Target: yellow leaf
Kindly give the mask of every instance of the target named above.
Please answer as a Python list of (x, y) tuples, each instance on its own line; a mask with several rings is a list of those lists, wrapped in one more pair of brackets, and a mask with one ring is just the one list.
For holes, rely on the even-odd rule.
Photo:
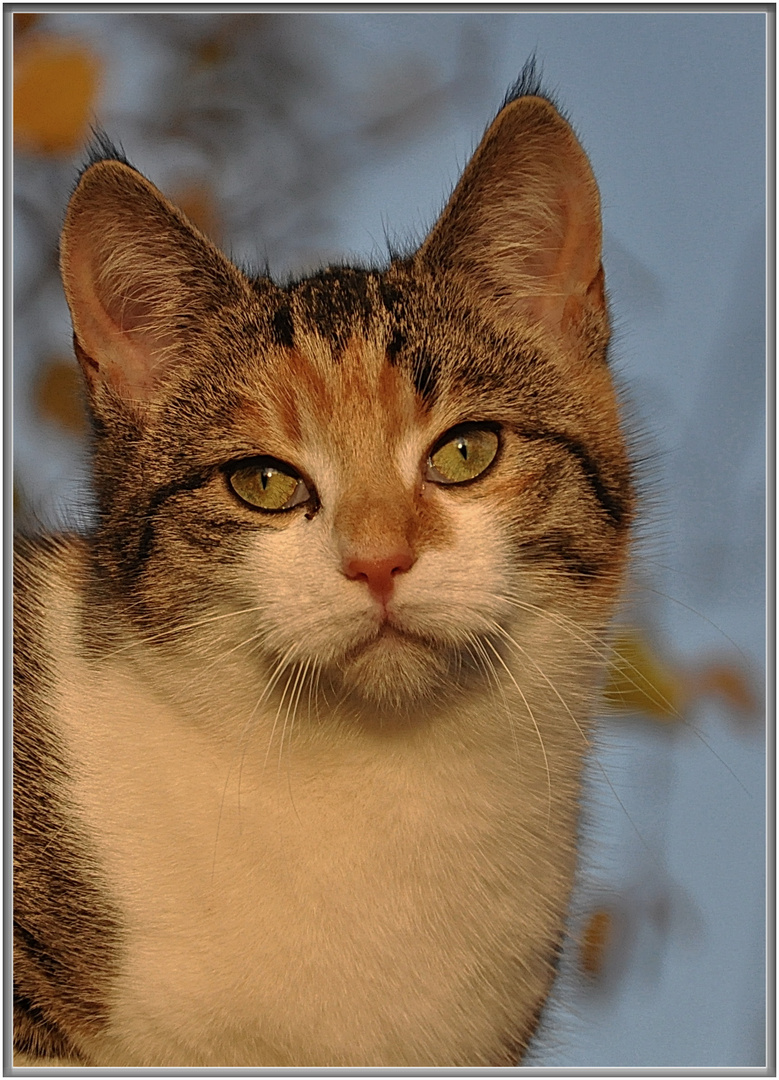
[(14, 144), (17, 149), (47, 154), (66, 154), (75, 151), (85, 140), (94, 109), (101, 76), (101, 64), (88, 47), (75, 42), (46, 35), (23, 42), (17, 50), (14, 63), (14, 93), (13, 98)]
[(687, 695), (685, 680), (680, 673), (655, 655), (643, 637), (637, 632), (625, 632), (614, 641), (613, 655), (604, 692), (607, 703), (619, 711), (644, 713), (663, 721), (679, 720)]
[(35, 389), (35, 405), (41, 415), (73, 434), (80, 435), (84, 433), (87, 427), (82, 395), (82, 382), (77, 368), (73, 360), (54, 358), (47, 362), (38, 379)]

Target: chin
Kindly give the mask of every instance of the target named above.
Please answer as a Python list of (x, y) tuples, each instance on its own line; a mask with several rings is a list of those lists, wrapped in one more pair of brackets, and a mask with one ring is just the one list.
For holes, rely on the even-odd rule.
[(399, 711), (412, 711), (415, 705), (440, 696), (443, 686), (451, 680), (451, 658), (447, 652), (429, 642), (391, 630), (386, 630), (373, 640), (350, 653), (339, 667), (340, 682), (349, 695), (372, 705)]

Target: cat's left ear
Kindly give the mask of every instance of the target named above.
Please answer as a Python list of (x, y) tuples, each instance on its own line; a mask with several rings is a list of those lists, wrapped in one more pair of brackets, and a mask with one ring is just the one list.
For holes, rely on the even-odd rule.
[(173, 366), (187, 365), (206, 321), (247, 296), (250, 287), (241, 273), (145, 177), (121, 160), (100, 160), (90, 165), (82, 175), (70, 201), (61, 238), (61, 273), (73, 323), (75, 345), (94, 406), (107, 393), (140, 414), (158, 395)]
[(570, 125), (549, 101), (536, 95), (518, 98), (505, 106), (485, 134), (442, 215), (417, 256), (432, 270), (452, 273), (492, 319), (512, 325), (531, 323), (560, 337), (580, 333), (588, 337), (596, 326), (606, 334), (604, 283), (601, 261), (601, 224), (599, 194), (590, 164)]

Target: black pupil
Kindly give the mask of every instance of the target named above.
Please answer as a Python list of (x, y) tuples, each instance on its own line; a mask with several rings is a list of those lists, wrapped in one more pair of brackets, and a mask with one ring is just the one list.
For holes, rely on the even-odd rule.
[(269, 468), (261, 470), (261, 482), (264, 491), (266, 489), (274, 470)]
[(457, 447), (463, 459), (467, 461), (468, 455), (468, 449), (466, 440), (464, 438), (460, 438), (457, 443)]

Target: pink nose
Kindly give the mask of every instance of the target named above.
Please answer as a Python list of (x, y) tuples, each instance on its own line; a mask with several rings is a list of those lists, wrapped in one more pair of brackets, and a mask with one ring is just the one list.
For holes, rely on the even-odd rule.
[(373, 596), (385, 605), (392, 593), (395, 575), (406, 572), (414, 565), (415, 558), (410, 549), (397, 551), (389, 556), (377, 558), (363, 557), (348, 557), (343, 560), (343, 573), (352, 580), (364, 580)]

